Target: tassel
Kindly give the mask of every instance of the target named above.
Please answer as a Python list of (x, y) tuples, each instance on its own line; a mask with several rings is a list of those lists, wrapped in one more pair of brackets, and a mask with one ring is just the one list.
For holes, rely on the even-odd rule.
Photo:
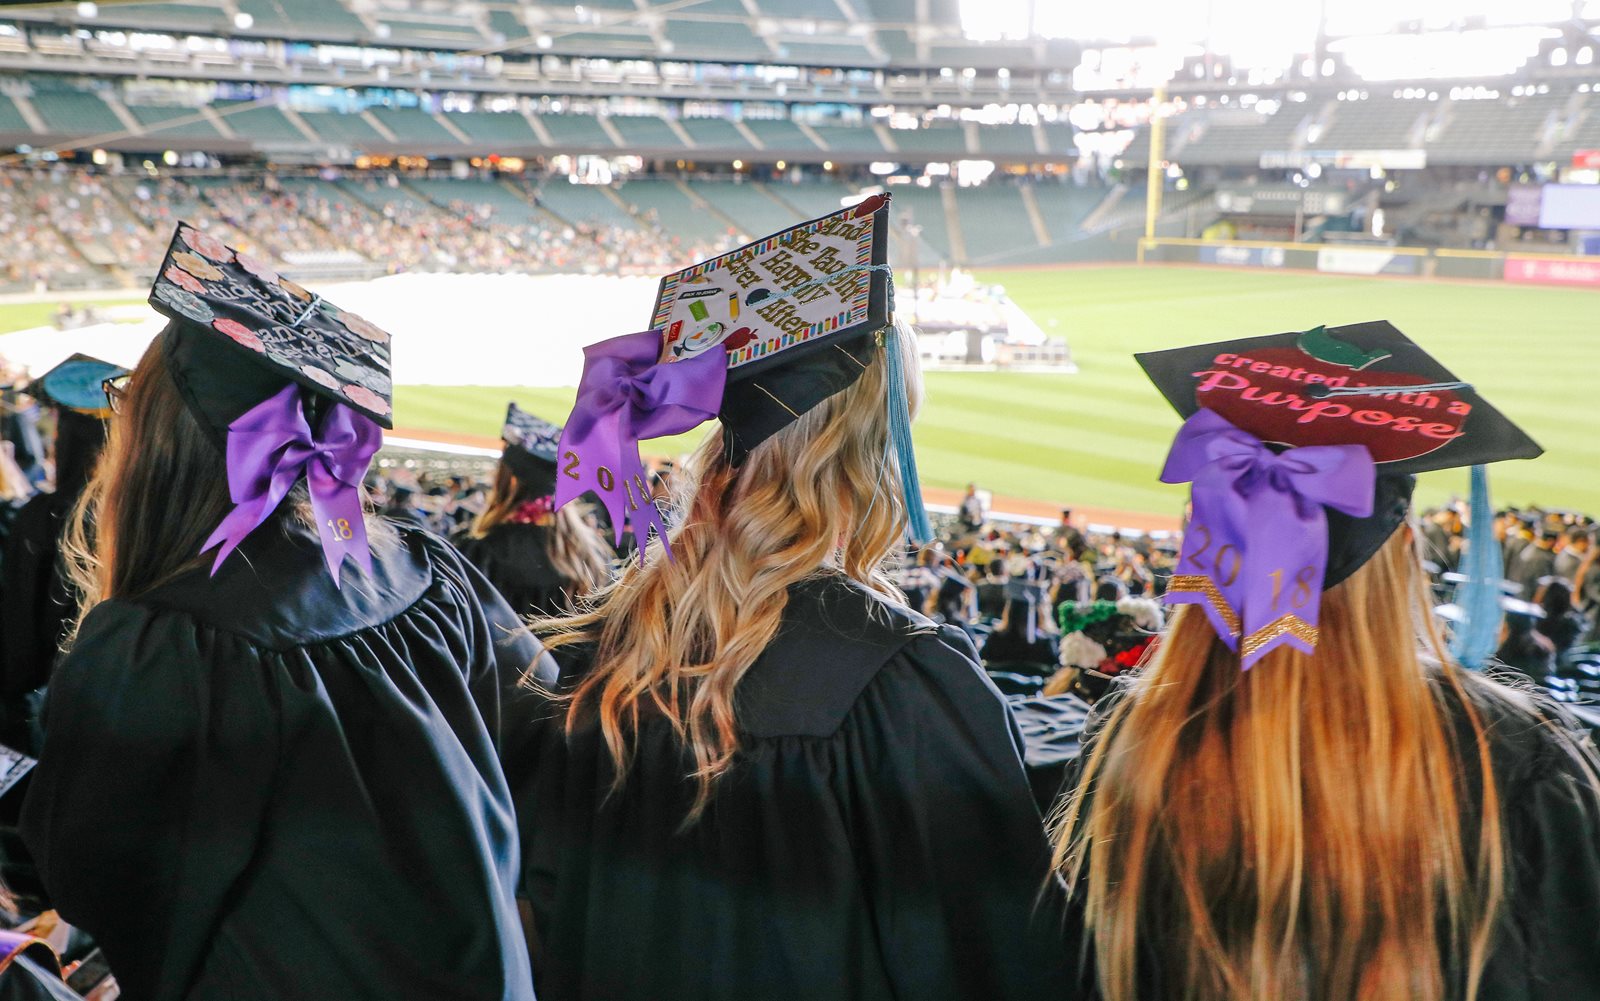
[(894, 453), (901, 476), (901, 485), (907, 517), (908, 534), (914, 543), (923, 544), (932, 540), (933, 534), (923, 500), (913, 447), (905, 369), (902, 356), (904, 348), (894, 339), (911, 336), (908, 328), (898, 323), (888, 329), (884, 344), (887, 363), (889, 447)]
[(1503, 574), (1502, 552), (1493, 535), (1493, 517), (1488, 488), (1487, 469), (1483, 464), (1471, 467), (1470, 522), (1461, 568), (1465, 580), (1456, 586), (1455, 602), (1462, 612), (1462, 618), (1452, 636), (1451, 653), (1464, 667), (1479, 671), (1496, 652), (1502, 615), (1499, 584)]

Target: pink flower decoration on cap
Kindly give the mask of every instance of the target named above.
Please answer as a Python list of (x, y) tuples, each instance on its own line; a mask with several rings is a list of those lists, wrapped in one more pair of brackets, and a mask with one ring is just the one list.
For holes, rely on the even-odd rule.
[(169, 266), (164, 272), (164, 277), (176, 285), (192, 293), (199, 295), (206, 293), (206, 286), (198, 279), (177, 267)]
[(390, 404), (383, 397), (364, 387), (354, 384), (343, 387), (344, 395), (354, 403), (378, 415), (387, 415), (390, 411)]
[(302, 365), (300, 369), (303, 375), (322, 386), (336, 392), (341, 391), (341, 384), (338, 379), (326, 371), (311, 365)]
[(311, 293), (306, 290), (301, 286), (289, 279), (280, 277), (278, 280), (278, 284), (292, 295), (304, 301), (310, 301), (312, 297)]
[(339, 321), (350, 331), (367, 340), (377, 343), (388, 343), (390, 338), (388, 333), (356, 314), (348, 312), (343, 312), (338, 316)]
[(174, 254), (171, 259), (177, 267), (197, 278), (215, 281), (220, 280), (225, 276), (221, 271), (204, 258), (196, 254), (187, 252)]
[(236, 342), (257, 352), (265, 352), (265, 346), (256, 333), (237, 321), (225, 318), (219, 318), (213, 321), (214, 328)]
[(225, 263), (233, 259), (233, 253), (217, 238), (185, 226), (180, 233), (183, 242), (197, 253), (215, 263)]
[(280, 275), (266, 263), (255, 257), (244, 253), (240, 253), (235, 256), (239, 266), (252, 275), (266, 282), (275, 284), (280, 281)]

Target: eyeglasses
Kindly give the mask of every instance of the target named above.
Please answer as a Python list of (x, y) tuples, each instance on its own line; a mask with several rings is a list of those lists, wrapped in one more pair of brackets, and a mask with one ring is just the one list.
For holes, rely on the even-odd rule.
[(120, 413), (123, 401), (126, 395), (129, 382), (131, 378), (130, 373), (102, 380), (102, 389), (105, 395), (109, 409), (115, 414)]

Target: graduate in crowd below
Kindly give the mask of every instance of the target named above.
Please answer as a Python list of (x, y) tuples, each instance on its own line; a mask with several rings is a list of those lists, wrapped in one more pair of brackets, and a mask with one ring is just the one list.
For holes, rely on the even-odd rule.
[(511, 402), (502, 431), (504, 448), (487, 506), (468, 529), (453, 538), (461, 552), (477, 566), (521, 616), (570, 612), (574, 602), (609, 580), (612, 554), (599, 530), (590, 523), (580, 505), (568, 505), (556, 510), (554, 501), (560, 428), (521, 410)]
[[(563, 668), (550, 700), (529, 708), (504, 756), (521, 823), (537, 982), (543, 1001), (866, 999), (1058, 999), (1065, 994), (1059, 882), (1050, 879), (1047, 841), (1022, 767), (1016, 727), (964, 634), (907, 608), (884, 570), (910, 522), (927, 538), (908, 430), (922, 390), (912, 332), (888, 317), (886, 198), (878, 198), (665, 280), (652, 331), (590, 345), (578, 399), (560, 444), (579, 479), (558, 478), (558, 503), (592, 489), (608, 504), (629, 507), (641, 478), (636, 441), (722, 419), (674, 480), (685, 517), (619, 578), (593, 595), (589, 613), (536, 624)], [(749, 336), (683, 358), (669, 354), (679, 323), (793, 265), (803, 272), (737, 320)], [(649, 501), (631, 511), (635, 528), (661, 524)], [(792, 316), (801, 334), (765, 325)]]
[(4, 558), (0, 562), (0, 743), (28, 753), (37, 753), (37, 711), (43, 695), (37, 691), (47, 683), (71, 622), (77, 614), (77, 596), (61, 572), (61, 541), (69, 516), (87, 484), (104, 445), (109, 411), (103, 384), (126, 375), (126, 369), (82, 354), (73, 356), (28, 384), (28, 394), (56, 410), (53, 490), (36, 495), (20, 510), (4, 545)]
[(84, 616), (49, 688), (43, 749), (23, 811), (22, 832), (57, 911), (97, 939), (127, 999), (444, 998), (529, 1001), (534, 996), (513, 892), (519, 858), (509, 797), (497, 756), (502, 684), (537, 656), (537, 646), (488, 583), (447, 544), (425, 532), (364, 517), (361, 482), (390, 418), (388, 335), (187, 225), (179, 226), (150, 299), (171, 321), (117, 393), (108, 447), (69, 532), (69, 565), (84, 596)]
[[(1374, 322), (1142, 354), (1146, 371), (1185, 420), (1166, 462), (1163, 482), (1192, 482), (1193, 513), (1166, 600), (1180, 606), (1149, 667), (1099, 704), (1081, 773), (1059, 817), (1057, 859), (1072, 887), (1074, 922), (1088, 931), (1086, 982), (1108, 1001), (1139, 999), (1361, 1001), (1517, 1001), (1594, 997), (1600, 982), (1600, 794), (1592, 745), (1554, 703), (1469, 670), (1488, 660), (1499, 624), (1498, 559), (1483, 463), (1540, 455), (1540, 447), (1388, 322)], [(1415, 472), (1473, 465), (1472, 532), (1462, 557), (1461, 621), (1448, 648), (1435, 625), (1410, 507)]]

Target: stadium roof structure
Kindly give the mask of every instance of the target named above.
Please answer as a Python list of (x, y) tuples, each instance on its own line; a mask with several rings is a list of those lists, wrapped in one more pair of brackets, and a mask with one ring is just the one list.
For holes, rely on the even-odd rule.
[(430, 50), (514, 58), (546, 54), (621, 59), (688, 59), (727, 63), (774, 63), (806, 67), (944, 69), (1071, 70), (1078, 46), (1058, 39), (992, 43), (971, 41), (962, 32), (957, 0), (637, 0), (593, 0), (580, 4), (509, 0), (459, 0), (450, 4), (412, 0), (187, 0), (180, 2), (101, 0), (85, 18), (76, 3), (24, 6), (6, 10), (5, 17), (74, 29), (123, 28), (222, 36)]

